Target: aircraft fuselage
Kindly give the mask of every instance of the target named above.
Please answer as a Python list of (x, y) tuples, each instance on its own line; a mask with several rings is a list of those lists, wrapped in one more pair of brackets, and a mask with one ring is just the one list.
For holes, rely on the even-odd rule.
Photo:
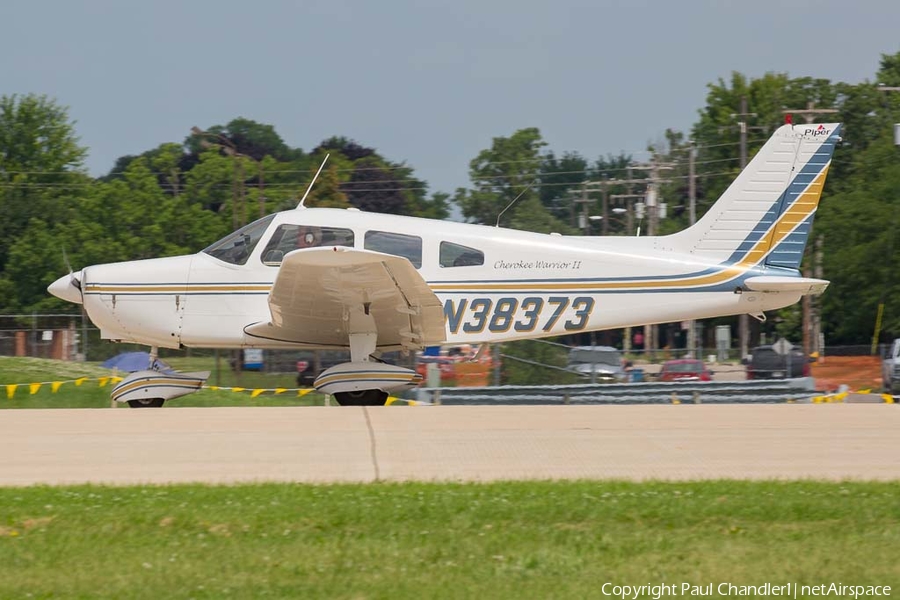
[(209, 253), (93, 266), (80, 271), (84, 307), (105, 338), (164, 347), (237, 347), (282, 348), (285, 343), (248, 336), (244, 327), (271, 319), (267, 299), (278, 269), (278, 256), (266, 255), (276, 245), (274, 237), (300, 228), (343, 231), (342, 245), (406, 253), (443, 304), (447, 343), (502, 341), (744, 313), (760, 313), (792, 304), (801, 297), (797, 292), (749, 292), (741, 283), (749, 276), (785, 273), (783, 269), (715, 263), (698, 256), (666, 250), (664, 238), (578, 237), (539, 234), (484, 226), (330, 209), (297, 209), (268, 217), (242, 264), (235, 264), (226, 253), (216, 257)]

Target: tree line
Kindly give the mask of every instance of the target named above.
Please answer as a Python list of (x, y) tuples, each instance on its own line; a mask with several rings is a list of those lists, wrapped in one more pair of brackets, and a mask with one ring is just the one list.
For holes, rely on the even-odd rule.
[[(244, 118), (194, 131), (183, 139), (118, 159), (105, 176), (91, 177), (83, 166), (88, 149), (80, 145), (66, 108), (49, 97), (27, 94), (0, 97), (0, 211), (5, 225), (0, 241), (0, 314), (70, 311), (45, 288), (68, 268), (100, 263), (195, 252), (260, 215), (295, 207), (327, 152), (329, 160), (306, 201), (306, 206), (355, 207), (368, 211), (447, 219), (454, 203), (469, 222), (494, 224), (503, 210), (502, 226), (544, 232), (632, 235), (640, 219), (635, 200), (646, 188), (647, 169), (625, 153), (589, 159), (577, 151), (550, 150), (537, 128), (525, 128), (495, 139), (469, 163), (470, 186), (449, 193), (432, 191), (405, 161), (394, 161), (346, 137), (332, 137), (307, 150), (289, 147), (272, 126)], [(838, 111), (815, 120), (844, 122), (843, 144), (835, 154), (813, 230), (804, 265), (813, 266), (816, 245), (820, 249), (822, 276), (833, 282), (821, 300), (823, 327), (828, 345), (869, 343), (882, 306), (882, 340), (900, 334), (900, 283), (893, 260), (900, 203), (900, 148), (894, 146), (893, 126), (900, 121), (900, 93), (887, 90), (900, 85), (900, 54), (883, 55), (873, 81), (852, 84), (772, 72), (753, 79), (737, 73), (708, 85), (706, 103), (689, 132), (669, 130), (648, 147), (656, 164), (667, 166), (658, 182), (660, 199), (668, 205), (667, 217), (658, 223), (662, 235), (688, 226), (689, 156), (693, 151), (698, 219), (740, 171), (738, 113), (746, 105), (747, 153), (749, 158), (783, 121), (785, 110), (815, 108)], [(799, 310), (791, 306), (765, 327), (798, 340)]]

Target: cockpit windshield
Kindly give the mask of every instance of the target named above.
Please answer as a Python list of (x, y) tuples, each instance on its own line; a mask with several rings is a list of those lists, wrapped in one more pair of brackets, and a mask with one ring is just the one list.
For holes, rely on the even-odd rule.
[(239, 265), (245, 264), (275, 215), (269, 215), (243, 227), (206, 248), (203, 252), (228, 263)]

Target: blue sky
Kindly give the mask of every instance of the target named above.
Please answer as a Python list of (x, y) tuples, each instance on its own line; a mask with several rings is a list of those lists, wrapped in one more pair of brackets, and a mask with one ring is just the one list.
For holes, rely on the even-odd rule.
[(896, 0), (822, 1), (758, 0), (752, 2), (559, 0), (547, 2), (485, 0), (365, 2), (333, 0), (236, 2), (231, 0), (129, 2), (76, 0), (66, 2), (8, 0), (3, 6), (3, 34), (0, 38), (0, 94), (45, 93), (69, 108), (82, 143), (89, 147), (88, 168), (94, 176), (108, 172), (120, 155), (139, 153), (165, 142), (182, 141), (194, 124), (204, 128), (240, 116), (273, 125), (289, 145), (309, 149), (333, 134), (351, 137), (395, 161), (405, 161), (435, 190), (450, 192), (468, 184), (468, 162), (493, 139), (525, 127), (538, 126), (553, 152), (577, 151), (591, 159), (601, 155), (640, 152), (668, 128), (688, 130), (703, 104), (707, 85), (736, 71), (755, 77), (769, 71), (855, 83), (874, 78), (881, 54), (900, 52), (900, 3)]

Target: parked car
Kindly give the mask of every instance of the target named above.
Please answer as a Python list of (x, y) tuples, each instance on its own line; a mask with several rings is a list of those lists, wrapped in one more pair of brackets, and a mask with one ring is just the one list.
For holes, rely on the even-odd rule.
[(660, 382), (694, 381), (712, 381), (712, 374), (700, 359), (675, 359), (664, 362), (657, 378)]
[(884, 360), (882, 364), (883, 385), (886, 392), (892, 394), (900, 392), (900, 338), (894, 340), (888, 355)]
[(622, 354), (618, 349), (608, 346), (581, 346), (572, 348), (569, 352), (567, 369), (579, 375), (597, 382), (624, 382), (627, 377), (624, 366)]
[(764, 345), (753, 348), (751, 359), (745, 362), (748, 380), (765, 379), (776, 379), (806, 377), (810, 376), (810, 359), (800, 348), (792, 348), (785, 353), (778, 353), (773, 345)]

